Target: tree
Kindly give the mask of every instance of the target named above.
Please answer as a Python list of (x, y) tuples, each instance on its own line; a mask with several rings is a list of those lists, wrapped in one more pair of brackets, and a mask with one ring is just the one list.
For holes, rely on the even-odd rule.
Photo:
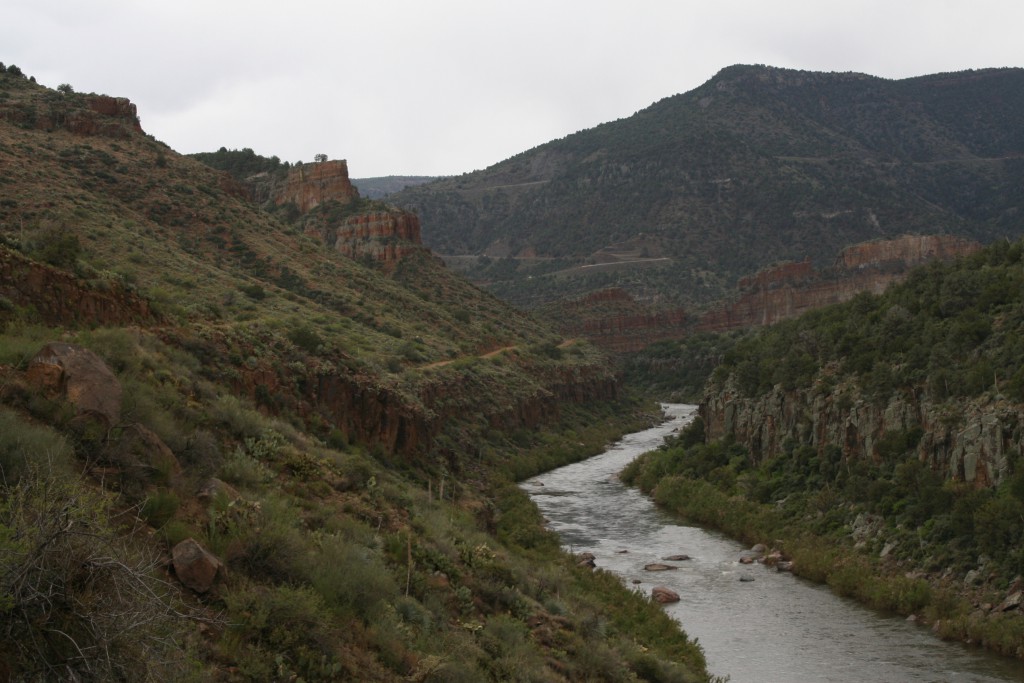
[(320, 153), (321, 154), (316, 154), (314, 158), (316, 162), (320, 163), (321, 162), (325, 162), (328, 160), (328, 156), (326, 154)]
[(57, 87), (57, 91), (63, 94), (74, 94), (74, 89), (70, 84), (66, 83), (62, 83)]

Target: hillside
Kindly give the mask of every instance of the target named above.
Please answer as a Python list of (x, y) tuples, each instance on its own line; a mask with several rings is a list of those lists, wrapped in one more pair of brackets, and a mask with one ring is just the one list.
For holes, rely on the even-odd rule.
[(984, 243), (1022, 234), (1021, 204), (1024, 200), (1024, 131), (1018, 113), (1024, 105), (1024, 69), (997, 69), (936, 75), (893, 81), (855, 73), (814, 73), (759, 66), (732, 66), (693, 91), (666, 98), (632, 116), (544, 144), (481, 171), (422, 185), (391, 195), (389, 200), (421, 215), (425, 243), (501, 298), (531, 306), (561, 298), (578, 298), (600, 289), (619, 287), (636, 298), (689, 309), (725, 297), (737, 280), (776, 262), (810, 260), (815, 267), (825, 267), (847, 245), (908, 234), (950, 234)]
[(585, 342), (568, 339), (454, 276), (420, 242), (416, 215), (360, 197), (342, 160), (262, 168), (258, 192), (146, 135), (134, 105), (127, 99), (43, 88), (11, 66), (0, 71), (0, 471), (0, 678), (22, 680), (555, 680), (706, 680), (702, 654), (661, 611), (604, 574), (575, 566), (512, 482), (515, 477), (588, 455), (627, 427), (652, 417), (625, 400), (604, 356)]
[(632, 475), (665, 504), (751, 542), (773, 543), (789, 556), (793, 570), (882, 609), (915, 615), (943, 636), (970, 641), (1024, 659), (1022, 602), (1024, 486), (1024, 369), (1020, 340), (1024, 334), (1022, 242), (995, 244), (956, 263), (926, 265), (881, 295), (861, 294), (845, 304), (827, 307), (728, 343), (701, 400), (699, 426), (668, 449), (637, 465)]

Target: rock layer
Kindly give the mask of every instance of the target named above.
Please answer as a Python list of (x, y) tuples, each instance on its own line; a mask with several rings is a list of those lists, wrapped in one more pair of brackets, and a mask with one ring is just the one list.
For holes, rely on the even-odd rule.
[(276, 194), (273, 201), (278, 205), (294, 202), (301, 213), (306, 213), (316, 206), (328, 200), (333, 200), (345, 205), (358, 198), (358, 192), (349, 180), (347, 160), (333, 160), (293, 166), (289, 171), (284, 185)]
[(827, 394), (815, 389), (784, 391), (779, 387), (758, 397), (744, 398), (732, 385), (710, 392), (702, 400), (700, 412), (709, 439), (731, 437), (748, 448), (756, 463), (783, 453), (786, 440), (811, 445), (820, 456), (829, 444), (840, 446), (844, 457), (880, 460), (879, 441), (886, 433), (922, 429), (923, 435), (915, 449), (915, 457), (950, 479), (970, 483), (979, 487), (998, 485), (1010, 471), (1010, 462), (1024, 450), (1024, 412), (1019, 405), (1005, 401), (976, 399), (959, 405), (954, 414), (948, 404), (940, 405), (903, 395), (891, 398), (887, 404), (881, 405), (859, 398), (852, 387), (841, 387)]

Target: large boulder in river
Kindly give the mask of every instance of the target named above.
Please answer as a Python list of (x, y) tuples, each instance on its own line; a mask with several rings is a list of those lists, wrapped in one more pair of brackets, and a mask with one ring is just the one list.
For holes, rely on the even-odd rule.
[(649, 563), (644, 566), (645, 571), (664, 571), (671, 570), (679, 568), (678, 567), (671, 565), (660, 563)]
[(61, 342), (52, 342), (45, 345), (30, 362), (26, 374), (27, 381), (49, 395), (65, 399), (74, 405), (79, 415), (96, 416), (111, 426), (119, 423), (122, 404), (122, 389), (118, 380), (99, 356), (84, 348)]
[(657, 602), (663, 604), (679, 602), (680, 596), (674, 591), (664, 586), (657, 586), (652, 589), (652, 599)]

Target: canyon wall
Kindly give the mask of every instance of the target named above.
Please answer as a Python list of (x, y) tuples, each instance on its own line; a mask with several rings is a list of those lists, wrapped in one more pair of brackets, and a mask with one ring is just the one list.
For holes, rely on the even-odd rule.
[(940, 259), (947, 260), (973, 253), (981, 247), (976, 242), (948, 235), (923, 236), (915, 235), (854, 245), (843, 250), (831, 268), (818, 272), (808, 261), (783, 264), (742, 279), (738, 283), (738, 298), (732, 302), (704, 313), (696, 325), (696, 331), (720, 332), (748, 327), (769, 325), (798, 316), (812, 309), (849, 300), (860, 292), (880, 293), (893, 283), (902, 280), (910, 269), (931, 260)]
[(420, 220), (414, 213), (398, 210), (388, 210), (357, 214), (343, 219), (338, 223), (306, 228), (306, 233), (319, 239), (342, 254), (350, 258), (368, 258), (381, 263), (394, 263), (414, 251), (423, 249), (420, 234)]
[(780, 387), (758, 397), (746, 398), (728, 381), (724, 387), (707, 392), (699, 407), (709, 441), (729, 437), (748, 448), (755, 464), (783, 453), (787, 440), (812, 446), (820, 456), (830, 444), (839, 447), (846, 458), (869, 458), (876, 462), (880, 460), (879, 443), (884, 434), (920, 429), (924, 434), (915, 448), (916, 457), (951, 480), (965, 482), (981, 487), (996, 485), (1011, 472), (1009, 463), (1018, 459), (1024, 447), (1024, 413), (1020, 405), (1000, 399), (974, 399), (951, 407), (948, 403), (940, 405), (912, 395), (898, 395), (884, 405), (863, 399), (853, 386), (841, 386), (825, 391), (816, 387), (804, 390), (784, 391)]

